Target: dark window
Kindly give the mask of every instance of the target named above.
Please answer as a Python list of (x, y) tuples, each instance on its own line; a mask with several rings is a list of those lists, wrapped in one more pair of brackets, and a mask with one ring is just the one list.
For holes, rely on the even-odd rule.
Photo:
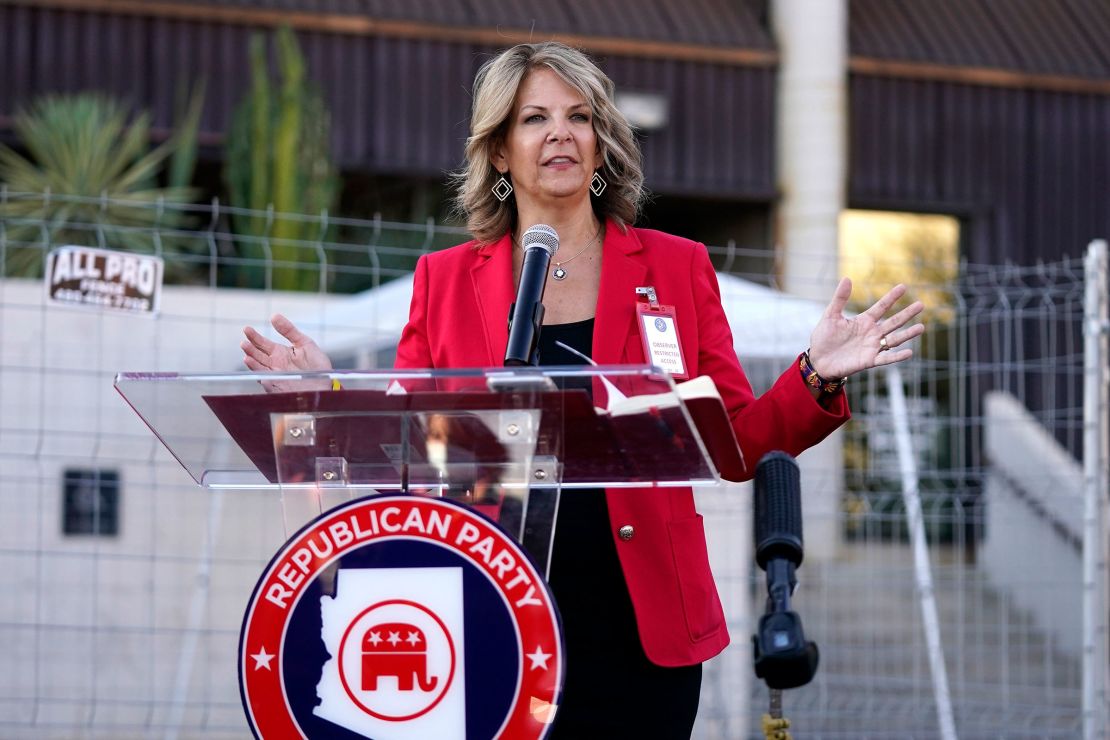
[(64, 474), (63, 533), (67, 535), (83, 535), (114, 536), (118, 534), (119, 516), (120, 483), (118, 470), (95, 470), (67, 469)]

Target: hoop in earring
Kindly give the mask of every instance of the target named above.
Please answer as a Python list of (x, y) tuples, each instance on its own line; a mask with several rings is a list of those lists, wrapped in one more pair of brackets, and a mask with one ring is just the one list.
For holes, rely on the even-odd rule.
[(596, 170), (590, 183), (590, 190), (595, 196), (600, 197), (606, 188), (608, 183), (603, 179)]
[(502, 175), (491, 189), (496, 198), (501, 202), (505, 202), (507, 200), (514, 190), (512, 184), (506, 179), (504, 175)]

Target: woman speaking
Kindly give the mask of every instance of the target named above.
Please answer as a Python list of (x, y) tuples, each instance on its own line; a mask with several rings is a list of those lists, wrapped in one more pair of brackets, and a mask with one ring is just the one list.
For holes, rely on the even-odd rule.
[[(850, 417), (843, 381), (858, 371), (907, 359), (913, 354), (904, 344), (924, 331), (923, 325), (908, 323), (923, 310), (920, 302), (886, 316), (906, 290), (898, 285), (858, 317), (842, 315), (851, 293), (851, 281), (843, 279), (811, 336), (810, 347), (788, 366), (771, 389), (756, 399), (736, 356), (706, 247), (687, 239), (633, 226), (644, 196), (641, 155), (630, 126), (613, 102), (614, 84), (585, 54), (557, 42), (515, 45), (486, 63), (476, 76), (465, 167), (457, 176), (457, 203), (474, 241), (421, 257), (416, 267), (410, 315), (397, 349), (397, 368), (495, 367), (503, 364), (508, 336), (507, 319), (523, 261), (522, 234), (537, 223), (554, 227), (561, 241), (547, 280), (539, 355), (542, 365), (580, 365), (584, 360), (556, 344), (563, 343), (601, 364), (646, 363), (636, 316), (637, 287), (652, 286), (659, 302), (672, 308), (686, 374), (712, 377), (728, 410), (745, 459), (752, 465), (771, 449), (797, 454), (825, 437)], [(562, 615), (567, 652), (567, 680), (552, 736), (562, 738), (688, 738), (697, 712), (702, 662), (721, 652), (729, 641), (724, 615), (710, 571), (701, 520), (688, 487), (574, 492), (562, 498), (549, 581)], [(272, 342), (248, 327), (243, 345), (246, 366), (253, 370), (330, 370), (328, 357), (284, 317), (274, 316), (274, 326), (291, 344)]]

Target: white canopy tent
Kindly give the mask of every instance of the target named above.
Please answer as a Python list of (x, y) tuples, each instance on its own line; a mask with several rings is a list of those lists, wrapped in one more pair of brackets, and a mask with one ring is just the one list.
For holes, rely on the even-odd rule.
[[(354, 358), (356, 365), (365, 367), (374, 363), (368, 361), (380, 352), (389, 352), (396, 344), (407, 319), (412, 290), (412, 275), (344, 299), (329, 301), (323, 307), (305, 308), (303, 315), (295, 308), (288, 316), (312, 335), (314, 326), (322, 348), (334, 358)], [(808, 345), (810, 334), (825, 308), (813, 301), (792, 296), (756, 283), (726, 274), (718, 274), (723, 305), (733, 332), (735, 349), (742, 360), (790, 360)]]

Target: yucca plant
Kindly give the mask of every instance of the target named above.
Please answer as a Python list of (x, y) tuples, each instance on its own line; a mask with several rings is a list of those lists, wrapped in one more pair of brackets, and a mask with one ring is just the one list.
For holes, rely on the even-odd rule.
[[(177, 206), (191, 202), (198, 192), (188, 185), (195, 164), (197, 130), (203, 103), (203, 88), (195, 86), (173, 136), (152, 150), (150, 143), (150, 115), (143, 111), (128, 124), (129, 109), (124, 105), (101, 94), (49, 95), (37, 99), (15, 116), (14, 129), (29, 158), (0, 144), (0, 180), (9, 195), (0, 204), (0, 219), (4, 228), (4, 274), (11, 276), (34, 276), (41, 273), (44, 248), (62, 244), (99, 245), (145, 252), (155, 251), (155, 240), (162, 251), (187, 251), (186, 241), (153, 233), (182, 228), (188, 219)], [(169, 184), (159, 187), (156, 178), (169, 159)]]
[[(270, 260), (273, 289), (310, 290), (320, 285), (315, 250), (307, 245), (321, 237), (319, 224), (311, 218), (288, 218), (288, 214), (320, 214), (332, 208), (338, 189), (338, 179), (330, 152), (330, 118), (318, 89), (308, 83), (305, 62), (293, 32), (284, 26), (275, 33), (276, 59), (279, 79), (272, 82), (268, 64), (266, 38), (260, 34), (252, 35), (249, 51), (252, 74), (251, 90), (235, 111), (228, 137), (226, 177), (231, 205), (254, 212), (232, 218), (240, 253), (259, 267), (240, 269), (239, 284), (260, 287), (264, 285), (266, 259)], [(260, 215), (267, 210), (274, 214), (272, 218)]]

